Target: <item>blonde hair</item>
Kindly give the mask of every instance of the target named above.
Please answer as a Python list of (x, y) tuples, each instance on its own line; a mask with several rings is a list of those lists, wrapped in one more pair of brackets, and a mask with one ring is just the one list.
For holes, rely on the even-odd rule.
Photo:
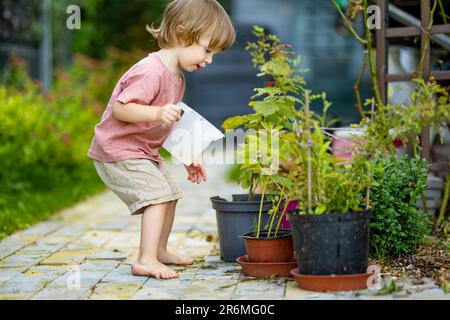
[[(146, 29), (158, 42), (159, 48), (171, 48), (182, 40), (186, 46), (190, 46), (199, 42), (200, 37), (212, 31), (212, 36), (209, 48), (214, 51), (222, 51), (230, 48), (233, 44), (236, 37), (233, 25), (228, 15), (222, 6), (215, 0), (175, 0), (170, 2), (165, 11), (162, 23), (158, 29), (147, 25)], [(177, 34), (178, 26), (182, 26), (184, 30), (183, 34)]]

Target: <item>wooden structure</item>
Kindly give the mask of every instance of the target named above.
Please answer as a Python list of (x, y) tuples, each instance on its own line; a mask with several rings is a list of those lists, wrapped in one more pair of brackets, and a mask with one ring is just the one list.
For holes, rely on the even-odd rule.
[[(387, 86), (388, 82), (410, 81), (417, 75), (413, 73), (399, 74), (388, 74), (387, 58), (388, 56), (388, 43), (389, 39), (420, 36), (421, 42), (420, 50), (421, 56), (424, 56), (422, 75), (423, 79), (428, 81), (432, 75), (436, 80), (450, 80), (450, 71), (431, 71), (430, 58), (431, 42), (433, 35), (440, 34), (450, 34), (450, 24), (433, 25), (429, 31), (428, 28), (430, 21), (430, 9), (432, 4), (432, 0), (415, 0), (416, 5), (420, 7), (420, 27), (412, 26), (389, 28), (389, 0), (373, 0), (373, 2), (379, 6), (381, 10), (381, 28), (376, 31), (376, 62), (378, 78), (378, 84), (383, 103), (387, 103)], [(426, 129), (422, 134), (421, 141), (423, 156), (430, 161), (430, 130)], [(402, 3), (397, 0), (396, 3)]]

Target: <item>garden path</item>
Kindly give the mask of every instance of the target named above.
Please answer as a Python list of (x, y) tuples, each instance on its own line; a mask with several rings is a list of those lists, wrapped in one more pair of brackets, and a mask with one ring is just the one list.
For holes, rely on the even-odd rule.
[(195, 259), (194, 266), (176, 268), (180, 274), (179, 279), (161, 280), (130, 275), (130, 265), (136, 258), (139, 241), (140, 217), (130, 216), (126, 207), (114, 194), (108, 191), (91, 197), (72, 207), (63, 210), (52, 218), (25, 230), (17, 232), (0, 241), (0, 299), (121, 299), (228, 299), (237, 300), (262, 299), (450, 299), (450, 294), (446, 294), (429, 279), (415, 280), (408, 278), (400, 278), (396, 282), (404, 288), (400, 291), (389, 295), (377, 296), (375, 290), (364, 290), (356, 292), (318, 293), (299, 289), (291, 278), (260, 279), (245, 277), (241, 272), (238, 264), (221, 262), (219, 257), (215, 214), (210, 204), (209, 197), (216, 195), (228, 197), (243, 190), (233, 185), (224, 183), (227, 166), (212, 165), (207, 167), (208, 181), (200, 185), (193, 185), (186, 181), (184, 167), (171, 164), (171, 169), (182, 183), (185, 197), (179, 202), (173, 230), (169, 240), (171, 247)]

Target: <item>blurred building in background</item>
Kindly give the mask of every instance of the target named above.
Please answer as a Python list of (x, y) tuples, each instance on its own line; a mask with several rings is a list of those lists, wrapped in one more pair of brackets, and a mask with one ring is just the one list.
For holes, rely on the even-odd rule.
[[(279, 36), (283, 42), (292, 44), (296, 52), (302, 56), (301, 69), (308, 69), (303, 75), (307, 81), (308, 87), (317, 92), (327, 91), (328, 99), (334, 103), (330, 111), (332, 115), (341, 119), (339, 124), (346, 124), (359, 120), (355, 105), (353, 86), (359, 74), (362, 60), (362, 49), (360, 44), (348, 34), (342, 32), (342, 28), (339, 24), (339, 14), (330, 0), (307, 0), (303, 1), (289, 0), (234, 0), (231, 4), (231, 13), (237, 29), (238, 41), (234, 48), (216, 56), (213, 64), (200, 73), (188, 75), (188, 84), (187, 99), (190, 104), (214, 123), (219, 126), (224, 119), (232, 115), (250, 113), (248, 103), (255, 87), (262, 85), (262, 80), (257, 78), (252, 66), (250, 55), (244, 50), (246, 42), (252, 39), (251, 26), (255, 24), (265, 27), (269, 31)], [(370, 81), (367, 73), (361, 84), (362, 96), (370, 96)]]
[(44, 31), (44, 25), (47, 27), (49, 23), (49, 0), (42, 1), (34, 0), (0, 0), (0, 70), (4, 69), (12, 56), (22, 59), (26, 64), (29, 74), (34, 78), (46, 82), (51, 71), (50, 66), (42, 60), (46, 57), (51, 58), (51, 50), (48, 46), (49, 36), (51, 42), (51, 33), (48, 29)]
[[(361, 47), (350, 35), (340, 33), (339, 24), (339, 15), (330, 0), (247, 0), (243, 1), (231, 0), (223, 3), (231, 15), (237, 30), (237, 41), (235, 46), (226, 52), (216, 55), (213, 64), (201, 72), (187, 75), (186, 102), (219, 127), (224, 119), (233, 115), (251, 113), (248, 103), (253, 93), (253, 88), (263, 86), (263, 79), (255, 77), (257, 72), (253, 69), (249, 52), (245, 51), (246, 42), (253, 40), (252, 25), (256, 24), (279, 36), (282, 41), (293, 45), (295, 51), (302, 56), (301, 68), (309, 70), (303, 74), (310, 88), (317, 92), (326, 91), (329, 99), (333, 102), (332, 114), (340, 118), (343, 124), (357, 120), (353, 84), (357, 78), (361, 62)], [(0, 69), (4, 68), (11, 54), (17, 55), (26, 61), (31, 75), (42, 82), (45, 88), (51, 87), (51, 73), (54, 64), (65, 64), (69, 61), (72, 51), (79, 51), (97, 58), (103, 58), (104, 49), (108, 44), (116, 46), (124, 50), (133, 50), (118, 39), (126, 33), (130, 35), (130, 40), (138, 49), (151, 50), (149, 38), (144, 29), (145, 21), (151, 22), (160, 15), (164, 1), (155, 2), (133, 0), (126, 4), (122, 2), (107, 6), (103, 9), (84, 7), (82, 2), (76, 1), (82, 8), (82, 31), (70, 31), (65, 28), (66, 8), (70, 1), (32, 0), (1, 0), (0, 4), (3, 20), (0, 25), (2, 29), (0, 41)], [(125, 33), (117, 34), (122, 19), (113, 18), (115, 10), (127, 11), (127, 15), (139, 10), (140, 14), (138, 22), (126, 19), (128, 27), (123, 26)], [(361, 86), (362, 92), (370, 94), (369, 84), (366, 77)], [(141, 34), (135, 42), (131, 41), (142, 28)], [(108, 3), (100, 1), (97, 6)], [(130, 61), (129, 66), (136, 62)]]
[[(358, 77), (362, 61), (362, 46), (345, 29), (339, 14), (330, 0), (219, 0), (230, 13), (237, 29), (237, 42), (233, 48), (215, 56), (213, 64), (199, 73), (187, 74), (186, 102), (219, 127), (226, 117), (252, 112), (248, 104), (254, 88), (263, 86), (263, 79), (256, 77), (249, 52), (245, 51), (246, 42), (253, 40), (252, 25), (259, 25), (280, 37), (282, 41), (293, 45), (295, 51), (302, 56), (301, 69), (306, 69), (303, 75), (307, 82), (307, 86), (315, 92), (326, 92), (329, 99), (333, 104), (329, 114), (340, 119), (339, 126), (360, 120), (355, 105), (355, 97), (353, 86)], [(53, 67), (67, 65), (74, 53), (82, 53), (97, 59), (106, 59), (108, 46), (116, 47), (127, 52), (135, 50), (152, 51), (156, 49), (145, 29), (146, 24), (159, 23), (167, 0), (100, 0), (89, 2), (78, 0), (0, 0), (0, 71), (4, 69), (10, 56), (15, 55), (27, 61), (30, 75), (42, 82), (47, 89), (51, 86)], [(417, 68), (418, 52), (411, 44), (391, 43), (389, 51), (389, 71), (394, 72), (411, 72)], [(67, 7), (72, 4), (80, 5), (82, 11), (81, 30), (70, 31), (66, 27)], [(404, 102), (405, 95), (400, 88), (412, 85), (409, 83), (390, 84), (390, 97), (392, 102)], [(363, 99), (372, 97), (370, 76), (367, 68), (360, 86)], [(417, 16), (412, 1), (390, 0), (396, 5), (404, 5), (404, 9)], [(431, 54), (434, 60), (450, 66), (447, 50), (447, 60), (433, 55), (434, 47)], [(120, 70), (131, 67), (136, 61), (129, 61)], [(355, 23), (355, 27), (361, 32), (362, 23)], [(339, 0), (344, 7), (347, 1)], [(105, 88), (105, 100), (109, 89)]]

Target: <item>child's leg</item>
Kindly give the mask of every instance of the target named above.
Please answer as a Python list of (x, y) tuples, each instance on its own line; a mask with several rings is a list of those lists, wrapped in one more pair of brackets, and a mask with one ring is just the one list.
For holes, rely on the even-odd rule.
[(141, 220), (141, 234), (139, 255), (137, 262), (132, 265), (132, 273), (135, 275), (148, 276), (152, 276), (156, 278), (173, 278), (178, 277), (177, 273), (165, 265), (158, 261), (158, 248), (163, 228), (166, 213), (168, 205), (168, 203), (149, 205), (143, 212)]
[(190, 259), (168, 251), (167, 248), (168, 240), (173, 224), (175, 212), (177, 201), (170, 201), (167, 206), (165, 218), (158, 249), (158, 257), (159, 261), (163, 263), (168, 264), (189, 265), (194, 262)]

